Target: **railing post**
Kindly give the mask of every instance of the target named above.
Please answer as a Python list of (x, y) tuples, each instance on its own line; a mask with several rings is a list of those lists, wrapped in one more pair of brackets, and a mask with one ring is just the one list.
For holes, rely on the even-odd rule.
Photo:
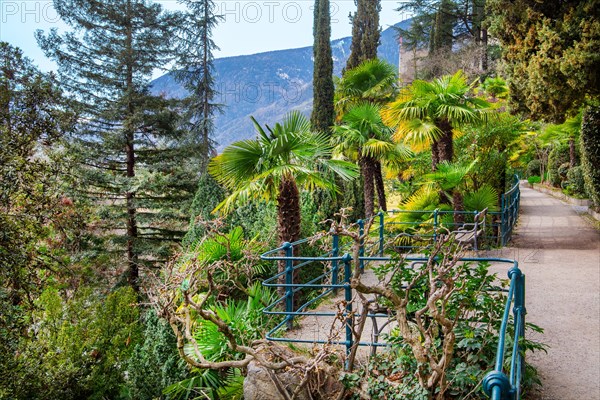
[(383, 211), (379, 211), (379, 224), (380, 222), (379, 231), (379, 256), (383, 258), (384, 248), (384, 215)]
[[(474, 250), (477, 251), (478, 251), (478, 230), (479, 226), (478, 221), (478, 213), (476, 209), (474, 212)], [(485, 236), (485, 231), (484, 234)]]
[(501, 246), (505, 246), (505, 229), (506, 231), (505, 222), (505, 211), (506, 213), (505, 204), (505, 193), (501, 194), (501, 216), (500, 233), (500, 238)]
[(361, 218), (357, 222), (357, 223), (359, 227), (359, 235), (360, 239), (359, 248), (359, 262), (360, 270), (364, 272), (364, 259), (363, 261), (364, 253), (364, 237), (363, 239), (364, 232), (364, 222)]
[(286, 326), (288, 330), (292, 329), (293, 325), (293, 317), (292, 313), (294, 312), (293, 307), (294, 299), (293, 287), (291, 286), (293, 283), (293, 260), (291, 259), (293, 256), (293, 246), (290, 242), (286, 242), (281, 246), (285, 251), (285, 284), (289, 286), (285, 286), (285, 294), (286, 298), (285, 302), (286, 320)]
[(433, 232), (433, 243), (435, 244), (437, 240), (437, 236), (438, 220), (438, 211), (437, 207), (434, 211), (434, 215)]
[[(332, 274), (331, 279), (332, 285), (338, 285), (338, 274), (339, 270), (337, 258), (339, 254), (339, 237), (336, 233), (334, 236), (333, 234), (332, 247)], [(338, 288), (333, 288), (334, 295), (338, 293)]]
[(346, 348), (346, 355), (349, 356), (351, 349), (353, 345), (353, 329), (354, 317), (352, 313), (352, 289), (350, 285), (351, 277), (352, 277), (351, 264), (352, 258), (350, 254), (346, 253), (342, 258), (344, 265), (344, 284), (345, 304), (346, 302), (345, 311), (345, 324), (346, 322), (345, 330), (346, 338), (345, 342)]

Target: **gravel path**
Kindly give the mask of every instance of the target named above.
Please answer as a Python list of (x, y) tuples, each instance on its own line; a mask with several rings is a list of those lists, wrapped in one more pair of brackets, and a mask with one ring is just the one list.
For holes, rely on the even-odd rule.
[(550, 346), (547, 354), (541, 353), (530, 356), (529, 361), (539, 369), (544, 387), (533, 398), (547, 400), (600, 400), (600, 234), (591, 223), (578, 214), (579, 209), (547, 195), (538, 192), (521, 185), (521, 212), (512, 247), (502, 250), (503, 256), (518, 259), (520, 267), (526, 275), (526, 298), (527, 320), (544, 328), (545, 332), (540, 339)]

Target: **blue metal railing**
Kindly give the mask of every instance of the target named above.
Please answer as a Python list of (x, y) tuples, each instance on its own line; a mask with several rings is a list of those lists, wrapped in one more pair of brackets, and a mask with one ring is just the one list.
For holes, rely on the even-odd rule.
[[(520, 346), (525, 334), (525, 317), (526, 313), (525, 302), (525, 275), (519, 270), (516, 261), (514, 267), (509, 270), (508, 275), (510, 279), (510, 285), (503, 317), (499, 333), (498, 346), (494, 370), (488, 373), (483, 380), (483, 388), (485, 393), (493, 400), (507, 400), (520, 399), (521, 393), (521, 385), (524, 369), (524, 355)], [(503, 372), (506, 361), (506, 343), (511, 304), (513, 304), (513, 343), (508, 369), (508, 376)]]
[[(348, 354), (354, 345), (380, 347), (388, 344), (376, 342), (363, 342), (355, 343), (352, 332), (353, 320), (362, 316), (354, 310), (352, 302), (353, 294), (350, 284), (352, 276), (352, 257), (344, 247), (341, 238), (335, 234), (321, 239), (332, 241), (328, 243), (320, 243), (322, 247), (330, 250), (318, 257), (293, 256), (298, 246), (308, 243), (310, 239), (303, 239), (293, 243), (284, 243), (278, 248), (268, 251), (261, 255), (261, 259), (284, 263), (285, 267), (282, 271), (264, 281), (263, 286), (283, 289), (282, 295), (263, 310), (265, 314), (284, 316), (283, 320), (267, 333), (266, 338), (273, 341), (301, 343), (313, 343), (345, 345)], [(510, 285), (505, 309), (499, 332), (497, 357), (495, 369), (487, 375), (484, 381), (484, 390), (494, 400), (518, 399), (520, 395), (520, 385), (523, 368), (523, 356), (519, 346), (525, 330), (525, 279), (514, 260), (495, 258), (471, 257), (460, 261), (485, 261), (503, 263), (511, 263), (512, 267), (509, 271)], [(390, 261), (391, 257), (385, 255), (386, 245), (386, 237), (394, 233), (396, 221), (386, 221), (386, 214), (380, 212), (367, 221), (360, 220), (356, 222), (361, 237), (358, 255), (358, 266), (362, 271), (366, 263), (374, 261)], [(345, 340), (312, 340), (277, 337), (277, 332), (283, 328), (292, 329), (295, 316), (307, 316), (343, 318), (345, 322)], [(487, 227), (498, 232), (492, 237), (504, 246), (509, 240), (518, 215), (520, 195), (517, 182), (509, 191), (502, 195), (500, 212), (490, 213), (500, 218), (497, 224), (491, 223)], [(447, 215), (459, 213), (474, 217), (478, 212), (435, 211), (409, 211), (413, 213), (430, 214), (433, 220), (431, 224), (432, 234), (418, 235), (430, 244), (438, 239), (440, 229), (452, 230), (453, 224), (442, 220)], [(330, 294), (340, 290), (344, 290), (345, 308), (341, 316), (339, 312), (309, 311), (309, 307)], [(509, 377), (502, 372), (506, 357), (505, 348), (509, 325), (510, 307), (513, 302), (514, 340), (510, 361)], [(313, 264), (319, 264), (324, 272), (304, 283), (294, 281), (294, 275), (302, 269), (311, 266), (315, 269)], [(300, 290), (313, 290), (317, 294), (301, 305), (294, 307), (294, 301)], [(422, 263), (428, 259), (417, 255), (409, 255), (404, 259), (413, 264)], [(366, 318), (388, 318), (387, 314), (367, 313)], [(419, 247), (410, 245), (409, 250), (414, 254)], [(364, 235), (365, 229), (372, 222), (368, 235)], [(371, 241), (365, 241), (365, 237), (371, 237)], [(395, 252), (398, 246), (392, 245)]]
[[(264, 281), (265, 286), (276, 288), (285, 287), (285, 295), (276, 300), (263, 310), (265, 314), (285, 316), (283, 320), (267, 333), (266, 338), (271, 341), (318, 344), (333, 344), (345, 346), (348, 355), (354, 345), (379, 347), (388, 345), (386, 343), (361, 341), (355, 342), (352, 329), (355, 319), (362, 316), (353, 309), (353, 290), (350, 284), (352, 276), (352, 256), (347, 253), (342, 256), (335, 255), (335, 247), (323, 257), (292, 257), (294, 247), (302, 243), (285, 243), (280, 247), (260, 255), (263, 260), (286, 261), (286, 270)], [(520, 346), (525, 332), (525, 277), (514, 260), (500, 258), (478, 257), (466, 257), (459, 260), (465, 262), (476, 262), (485, 261), (495, 263), (507, 263), (513, 265), (508, 272), (510, 282), (505, 307), (498, 334), (498, 347), (494, 370), (487, 374), (483, 382), (484, 391), (493, 400), (507, 400), (520, 399), (520, 385), (524, 368), (524, 360), (522, 350)], [(345, 340), (294, 339), (276, 336), (276, 332), (285, 326), (290, 329), (296, 316), (341, 317), (345, 322)], [(344, 289), (345, 309), (341, 316), (339, 312), (308, 311), (308, 307), (337, 289)], [(306, 283), (293, 283), (294, 271), (307, 266), (314, 262), (331, 264), (331, 269)], [(322, 293), (293, 310), (293, 299), (297, 291), (303, 289), (313, 289)], [(359, 258), (359, 266), (372, 261), (391, 261), (391, 256), (364, 256)], [(427, 262), (429, 258), (416, 256), (408, 256), (404, 259), (412, 264)], [(341, 262), (343, 266), (343, 282), (336, 281), (338, 271), (334, 271), (333, 265), (337, 266)], [(388, 314), (374, 313), (367, 313), (366, 318), (388, 318)], [(507, 336), (512, 333), (512, 351), (506, 352)], [(509, 332), (511, 304), (513, 315), (512, 331)], [(278, 283), (277, 279), (285, 273), (285, 283)], [(276, 309), (285, 299), (285, 311)], [(339, 244), (339, 239), (334, 234), (331, 244)], [(316, 283), (331, 276), (331, 282)], [(508, 376), (504, 373), (508, 355)], [(272, 255), (284, 251), (284, 256)]]

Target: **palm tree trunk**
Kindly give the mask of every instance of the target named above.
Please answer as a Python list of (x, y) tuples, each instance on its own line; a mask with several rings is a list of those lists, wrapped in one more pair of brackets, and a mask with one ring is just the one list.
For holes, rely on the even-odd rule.
[(374, 210), (374, 194), (375, 190), (374, 185), (374, 173), (373, 160), (369, 157), (361, 156), (359, 160), (360, 167), (363, 180), (364, 190), (364, 199), (365, 217), (366, 219), (370, 218), (373, 214)]
[(440, 161), (439, 156), (439, 142), (438, 140), (434, 140), (431, 144), (432, 162), (432, 170), (435, 171), (437, 170), (437, 165)]
[(450, 123), (447, 119), (444, 119), (436, 122), (437, 127), (442, 131), (442, 135), (438, 141), (438, 146), (439, 162), (445, 161), (452, 162), (453, 156), (453, 138), (452, 127)]
[[(457, 190), (455, 189), (452, 194), (452, 198), (453, 208), (456, 211), (464, 211), (463, 197), (461, 193)], [(461, 224), (465, 222), (465, 218), (464, 214), (455, 213), (454, 216), (454, 223), (459, 224)]]
[(378, 161), (374, 161), (374, 178), (377, 191), (379, 206), (383, 211), (387, 211), (386, 197), (384, 183), (382, 173), (381, 163)]
[[(277, 198), (278, 226), (279, 239), (281, 243), (286, 242), (292, 243), (300, 239), (301, 229), (300, 198), (299, 192), (295, 180), (290, 177), (282, 179), (279, 188), (279, 194)], [(278, 262), (278, 273), (285, 272), (286, 264), (284, 260)], [(285, 296), (286, 288), (278, 287), (278, 296)], [(285, 284), (285, 275), (281, 275), (278, 280), (280, 284)], [(295, 270), (293, 279), (295, 283), (298, 281), (298, 274)], [(297, 247), (294, 247), (294, 251), (293, 256), (297, 256)], [(297, 298), (299, 293), (295, 293)], [(296, 308), (294, 303), (294, 310)]]

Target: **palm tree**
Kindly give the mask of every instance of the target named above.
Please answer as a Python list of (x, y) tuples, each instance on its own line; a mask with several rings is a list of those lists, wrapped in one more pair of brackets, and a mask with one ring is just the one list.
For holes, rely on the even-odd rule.
[(395, 143), (392, 139), (392, 130), (383, 123), (380, 113), (380, 107), (374, 104), (367, 102), (353, 106), (342, 118), (342, 125), (333, 128), (336, 150), (344, 154), (347, 158), (358, 162), (363, 180), (363, 191), (365, 207), (365, 218), (372, 217), (374, 210), (374, 200), (375, 188), (377, 189), (378, 201), (382, 210), (387, 211), (381, 164), (407, 158), (412, 154), (404, 145)]
[(451, 76), (447, 75), (436, 79), (430, 82), (416, 79), (412, 84), (401, 91), (398, 99), (386, 106), (382, 112), (384, 121), (387, 125), (397, 127), (395, 138), (411, 143), (415, 149), (422, 149), (427, 146), (431, 146), (432, 156), (432, 167), (435, 171), (439, 162), (444, 161), (452, 162), (453, 154), (453, 131), (468, 123), (478, 123), (486, 120), (490, 104), (485, 100), (468, 95), (475, 84), (467, 84), (464, 73), (460, 70)]
[[(278, 234), (280, 242), (294, 242), (300, 239), (301, 224), (299, 187), (308, 189), (321, 188), (333, 192), (337, 189), (334, 180), (329, 178), (334, 173), (346, 181), (358, 176), (355, 164), (331, 158), (332, 147), (326, 134), (315, 134), (310, 131), (310, 121), (300, 113), (295, 111), (286, 115), (282, 124), (277, 123), (272, 129), (266, 125), (267, 132), (252, 118), (258, 135), (256, 139), (239, 141), (228, 146), (222, 153), (211, 160), (208, 167), (209, 172), (218, 181), (229, 189), (232, 193), (216, 208), (226, 213), (232, 210), (235, 205), (246, 203), (253, 199), (263, 199), (270, 202), (276, 202), (278, 221)], [(278, 272), (283, 272), (284, 265), (280, 263)]]
[(398, 83), (397, 68), (393, 65), (383, 60), (377, 59), (372, 59), (364, 62), (355, 68), (346, 71), (342, 78), (336, 80), (335, 104), (337, 114), (340, 118), (353, 106), (365, 102), (382, 105), (394, 99), (398, 91)]

